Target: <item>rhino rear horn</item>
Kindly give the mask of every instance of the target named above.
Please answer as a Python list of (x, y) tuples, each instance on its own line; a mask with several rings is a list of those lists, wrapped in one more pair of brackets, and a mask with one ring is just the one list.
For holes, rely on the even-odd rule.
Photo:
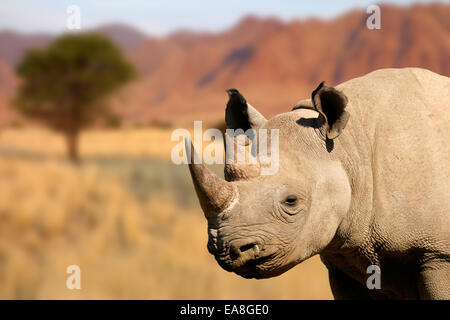
[[(268, 120), (264, 116), (248, 103), (241, 93), (235, 88), (227, 90), (228, 98), (225, 114), (225, 118), (227, 130), (225, 148), (227, 161), (224, 170), (225, 179), (229, 181), (246, 180), (259, 176), (259, 163), (251, 164), (240, 164), (236, 161), (238, 156), (246, 153), (243, 146), (249, 145), (254, 136), (257, 135), (257, 130), (264, 126)], [(242, 135), (247, 135), (244, 139), (246, 143), (235, 143), (239, 135), (242, 139)], [(229, 129), (233, 130), (232, 136), (228, 133)], [(233, 150), (227, 150), (228, 147), (233, 148)], [(255, 157), (249, 153), (248, 157)]]
[[(244, 145), (235, 142), (237, 139), (237, 137), (231, 136), (227, 133), (225, 134), (226, 158), (226, 163), (224, 169), (224, 175), (226, 180), (229, 181), (248, 180), (260, 176), (260, 164), (257, 157), (253, 155), (251, 150), (253, 146), (251, 144), (248, 151)], [(244, 163), (239, 163), (239, 160), (244, 160)]]

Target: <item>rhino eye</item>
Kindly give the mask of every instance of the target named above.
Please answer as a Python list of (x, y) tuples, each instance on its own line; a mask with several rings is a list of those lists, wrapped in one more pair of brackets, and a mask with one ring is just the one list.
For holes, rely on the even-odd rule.
[(284, 203), (289, 206), (293, 206), (297, 204), (297, 197), (293, 195), (290, 195), (292, 196), (289, 196), (285, 199)]

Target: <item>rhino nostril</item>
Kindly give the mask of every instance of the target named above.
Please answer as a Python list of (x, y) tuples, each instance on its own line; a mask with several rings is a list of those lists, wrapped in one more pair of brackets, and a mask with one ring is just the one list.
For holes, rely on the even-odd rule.
[(250, 244), (246, 244), (240, 247), (240, 251), (243, 252), (247, 251), (248, 250), (252, 249), (257, 245), (254, 243), (248, 243)]
[(234, 246), (236, 245), (231, 245), (230, 250), (230, 257), (232, 260), (236, 260), (240, 256), (241, 252), (239, 248), (240, 247)]
[(232, 244), (230, 247), (230, 257), (233, 261), (234, 260), (238, 259), (241, 255), (247, 251), (252, 250), (258, 249), (257, 244), (253, 243), (248, 243), (246, 244), (238, 246), (240, 245), (238, 244)]

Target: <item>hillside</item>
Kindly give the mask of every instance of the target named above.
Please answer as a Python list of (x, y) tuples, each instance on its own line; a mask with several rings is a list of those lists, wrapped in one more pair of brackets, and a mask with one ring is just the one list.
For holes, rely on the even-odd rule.
[(135, 49), (147, 41), (149, 37), (136, 29), (126, 25), (118, 23), (112, 23), (110, 24), (104, 25), (97, 28), (93, 29), (94, 32), (100, 33), (108, 37), (114, 41), (120, 48), (126, 52), (129, 52)]
[[(284, 22), (275, 18), (246, 17), (230, 29), (215, 33), (204, 33), (185, 31), (176, 32), (164, 38), (151, 38), (130, 27), (118, 24), (112, 24), (95, 29), (111, 37), (125, 51), (140, 73), (140, 78), (112, 98), (112, 103), (119, 114), (126, 122), (147, 124), (157, 120), (166, 121), (185, 119), (223, 118), (226, 97), (225, 90), (232, 87), (238, 88), (252, 104), (260, 109), (268, 116), (289, 110), (296, 101), (309, 96), (312, 90), (324, 79), (331, 86), (380, 68), (416, 66), (425, 68), (450, 77), (450, 4), (435, 4), (408, 6), (382, 6), (381, 30), (370, 30), (366, 28), (367, 15), (364, 11), (354, 10), (330, 20), (310, 19)], [(5, 40), (5, 32), (0, 32), (0, 56), (11, 66), (23, 53), (19, 48), (30, 47), (21, 40), (16, 43), (9, 38)], [(44, 45), (44, 40), (33, 40), (34, 45)], [(0, 83), (0, 96), (4, 93)]]
[(0, 59), (3, 59), (8, 65), (13, 66), (17, 64), (22, 58), (24, 53), (25, 52), (30, 49), (41, 48), (47, 45), (52, 40), (53, 36), (49, 34), (23, 34), (10, 30), (0, 30)]
[(13, 94), (15, 89), (17, 86), (17, 79), (12, 68), (8, 64), (6, 61), (0, 59), (0, 126), (10, 123), (13, 119), (13, 112), (8, 107), (8, 103), (10, 99)]
[(293, 21), (285, 23), (275, 19), (263, 19), (255, 17), (247, 17), (230, 30), (215, 34), (177, 33), (163, 39), (153, 39), (133, 52), (130, 56), (143, 76), (115, 106), (123, 116), (131, 120), (167, 119), (175, 116), (188, 118), (208, 114), (222, 117), (226, 99), (225, 89), (236, 86), (247, 97), (248, 101), (269, 115), (288, 110), (298, 99), (308, 97), (317, 84), (323, 80), (330, 84), (336, 84), (379, 68), (417, 66), (450, 76), (450, 5), (432, 4), (408, 7), (382, 6), (382, 30), (370, 30), (366, 28), (366, 13), (361, 11), (353, 11), (329, 21), (314, 19)]
[[(45, 33), (25, 34), (9, 30), (0, 30), (0, 59), (3, 59), (9, 66), (14, 66), (20, 61), (27, 50), (46, 47), (54, 38), (54, 35)], [(149, 40), (149, 37), (136, 29), (132, 27), (118, 23), (112, 23), (110, 24), (103, 25), (96, 28), (87, 30), (105, 35), (113, 41), (125, 52), (129, 52)]]

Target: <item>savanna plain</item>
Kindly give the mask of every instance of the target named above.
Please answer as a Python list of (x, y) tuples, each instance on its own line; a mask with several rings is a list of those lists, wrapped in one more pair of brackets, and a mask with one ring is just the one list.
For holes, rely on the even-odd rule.
[[(332, 299), (326, 270), (318, 257), (314, 257), (276, 278), (261, 280), (248, 280), (222, 270), (207, 251), (207, 226), (195, 194), (186, 164), (178, 166), (171, 162), (171, 150), (178, 143), (170, 140), (173, 128), (159, 127), (108, 129), (94, 129), (83, 132), (80, 141), (81, 163), (73, 164), (66, 159), (64, 141), (62, 137), (46, 129), (38, 127), (8, 128), (0, 130), (0, 299)], [(66, 284), (68, 265), (78, 265), (81, 270), (81, 290), (68, 290)], [(222, 167), (211, 168), (221, 174)]]

